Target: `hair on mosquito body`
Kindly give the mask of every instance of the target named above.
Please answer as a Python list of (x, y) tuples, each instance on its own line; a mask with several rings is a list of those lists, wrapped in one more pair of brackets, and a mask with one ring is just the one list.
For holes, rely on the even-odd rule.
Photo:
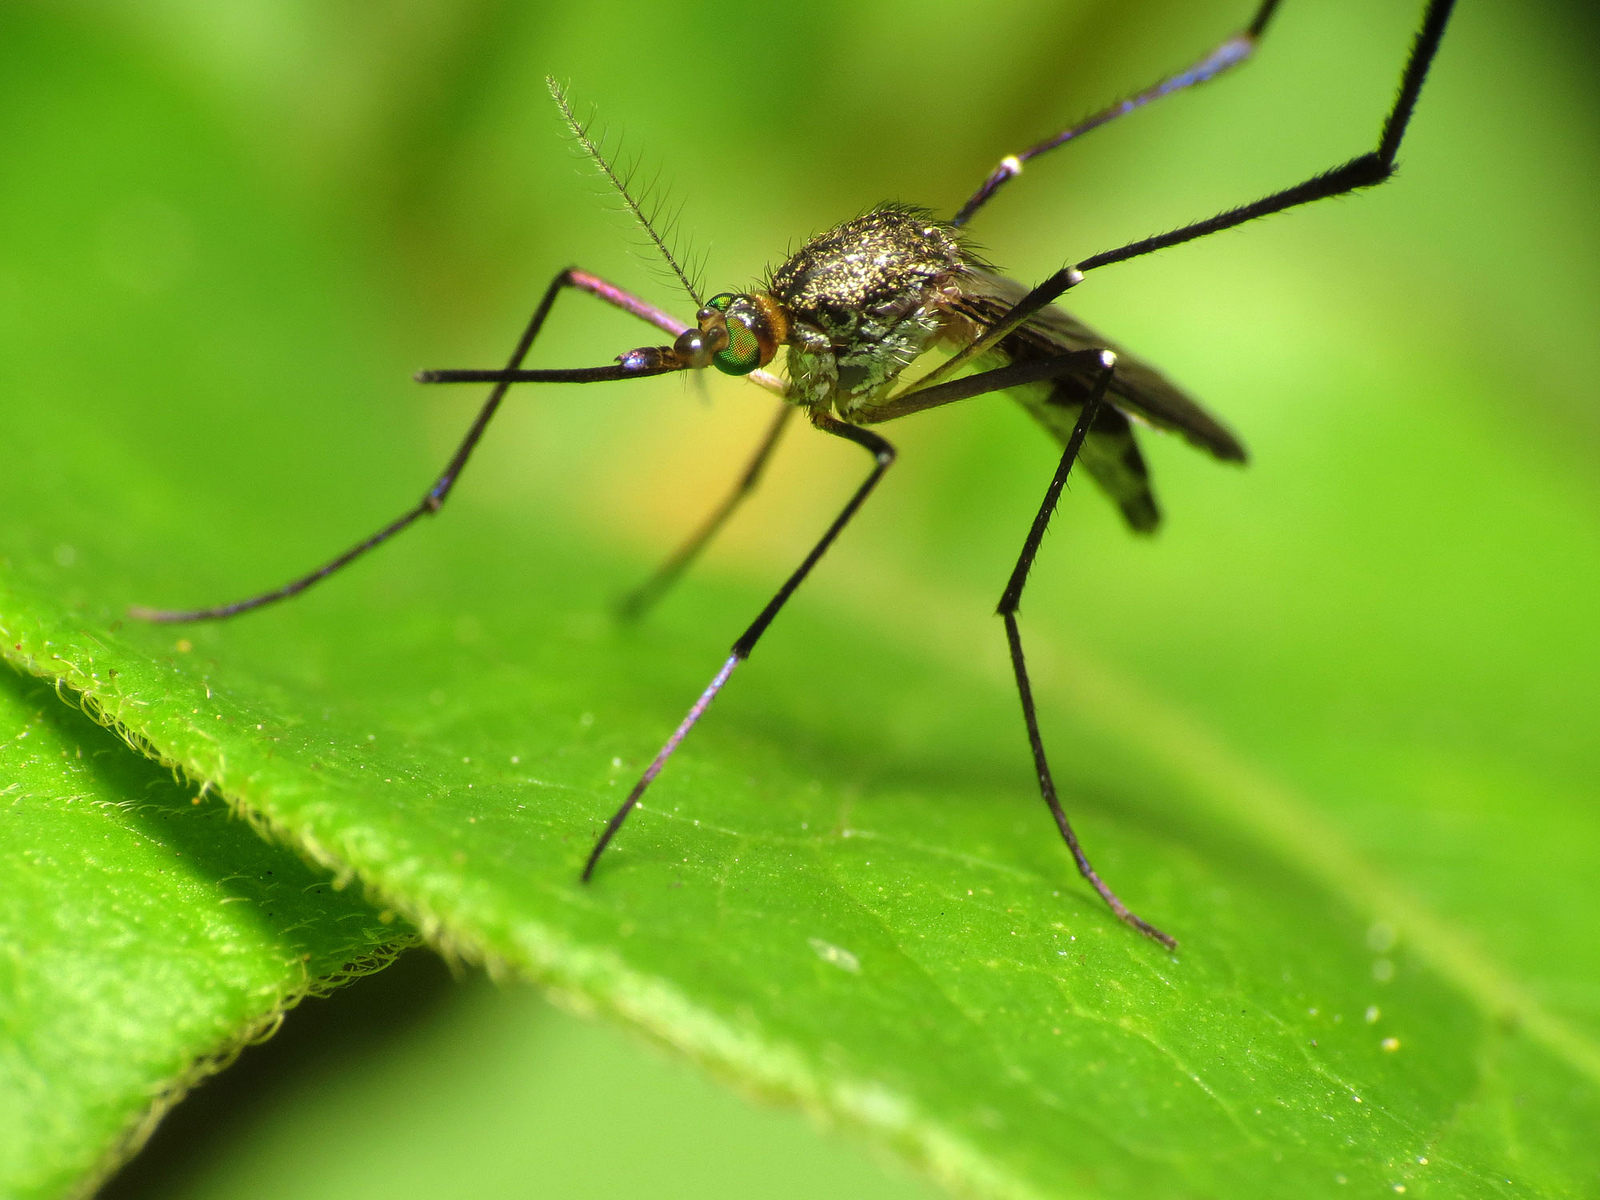
[[(327, 563), (279, 587), (226, 605), (186, 610), (130, 609), (143, 619), (174, 622), (228, 618), (297, 595), (442, 507), (511, 386), (519, 384), (593, 384), (713, 369), (754, 383), (777, 400), (771, 421), (736, 483), (717, 508), (620, 607), (626, 618), (640, 618), (692, 563), (758, 483), (796, 413), (819, 432), (859, 446), (872, 465), (812, 547), (743, 632), (595, 840), (579, 875), (587, 883), (628, 816), (777, 616), (867, 500), (897, 456), (876, 425), (980, 395), (1003, 393), (1015, 400), (1063, 449), (997, 604), (1041, 798), (1078, 872), (1117, 918), (1170, 950), (1176, 939), (1134, 913), (1095, 870), (1067, 817), (1046, 752), (1019, 622), (1022, 596), (1048, 527), (1074, 467), (1081, 467), (1136, 534), (1154, 531), (1163, 519), (1139, 441), (1141, 428), (1165, 429), (1224, 464), (1245, 462), (1244, 444), (1227, 425), (1158, 368), (1087, 326), (1055, 303), (1094, 271), (1200, 239), (1301, 205), (1374, 187), (1393, 177), (1399, 149), (1450, 17), (1454, 0), (1427, 0), (1375, 148), (1251, 201), (1066, 264), (1031, 286), (1012, 279), (983, 258), (965, 230), (969, 221), (1024, 172), (1025, 165), (1161, 98), (1216, 78), (1252, 58), (1282, 0), (1261, 0), (1250, 23), (1183, 68), (1024, 149), (1005, 153), (968, 199), (948, 219), (909, 203), (878, 204), (811, 237), (775, 264), (752, 290), (702, 295), (693, 270), (685, 270), (673, 246), (672, 221), (654, 188), (633, 189), (635, 171), (615, 168), (554, 80), (548, 85), (570, 134), (606, 180), (696, 309), (690, 322), (591, 272), (568, 266), (551, 279), (503, 368), (423, 371), (418, 382), (489, 384), (489, 393), (445, 468), (413, 507)], [(606, 365), (528, 369), (523, 365), (554, 305), (568, 290), (584, 294), (640, 320), (672, 341), (627, 349)]]

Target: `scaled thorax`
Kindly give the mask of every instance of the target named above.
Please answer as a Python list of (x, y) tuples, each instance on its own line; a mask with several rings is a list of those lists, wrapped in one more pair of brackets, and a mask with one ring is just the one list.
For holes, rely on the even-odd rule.
[(885, 205), (812, 238), (771, 274), (762, 292), (715, 295), (697, 315), (698, 327), (681, 336), (675, 348), (689, 366), (713, 365), (730, 374), (744, 374), (771, 361), (780, 346), (788, 346), (789, 401), (812, 411), (831, 411), (846, 419), (890, 387), (900, 373), (936, 341), (952, 318), (946, 306), (959, 295), (959, 282), (972, 261), (954, 231), (919, 209)]

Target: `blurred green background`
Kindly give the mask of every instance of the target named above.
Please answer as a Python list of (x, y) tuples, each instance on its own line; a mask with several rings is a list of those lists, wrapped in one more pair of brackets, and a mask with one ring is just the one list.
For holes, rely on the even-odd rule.
[[(798, 240), (882, 198), (954, 209), (999, 156), (1187, 60), (1245, 17), (1229, 5), (818, 3), (778, 10), (612, 3), (254, 3), (11, 4), (0, 14), (6, 214), (0, 242), (0, 360), (12, 480), (50, 478), (74, 454), (99, 465), (56, 502), (54, 524), (9, 523), (7, 550), (64, 591), (165, 603), (217, 599), (313, 562), (407, 503), (451, 450), (476, 397), (411, 389), (416, 367), (495, 365), (551, 273), (572, 262), (684, 307), (565, 141), (541, 81), (553, 72), (667, 183), (713, 289), (742, 287)], [(1191, 387), (1242, 433), (1255, 462), (1236, 473), (1159, 439), (1150, 452), (1170, 523), (1152, 544), (1127, 538), (1098, 496), (1080, 495), (1061, 515), (1025, 610), (1044, 665), (1052, 644), (1080, 645), (1190, 712), (1315, 801), (1348, 839), (1586, 1030), (1600, 1027), (1600, 949), (1594, 941), (1596, 631), (1600, 429), (1600, 26), (1588, 5), (1464, 4), (1390, 186), (1101, 273), (1073, 295), (1075, 310)], [(913, 1188), (777, 1119), (757, 1116), (519, 994), (448, 986), (419, 966), (321, 1003), (352, 1031), (401, 1010), (392, 1036), (292, 1037), (253, 1052), (285, 1075), (218, 1127), (184, 1123), (120, 1184), (121, 1194), (498, 1194), (888, 1194)], [(1289, 1), (1260, 60), (1242, 73), (1103, 130), (1012, 184), (971, 229), (990, 257), (1026, 281), (1096, 251), (1254, 196), (1370, 147), (1416, 15), (1412, 3)], [(502, 416), (432, 540), (470, 522), (598, 546), (643, 570), (709, 508), (768, 416), (764, 397), (714, 380), (709, 404), (667, 382), (521, 397)], [(1056, 453), (1022, 416), (991, 399), (892, 426), (903, 459), (808, 592), (833, 619), (899, 627), (903, 645), (937, 655), (1000, 652), (990, 610)], [(759, 590), (795, 561), (861, 463), (801, 433), (788, 443), (762, 494), (706, 561), (705, 577)], [(625, 319), (576, 298), (563, 303), (537, 357), (548, 366), (598, 363), (642, 339)], [(462, 1132), (436, 1158), (406, 1119), (328, 1129), (401, 1096), (448, 1102), (440, 1072), (472, 1100), (443, 1106)], [(561, 1120), (613, 1106), (627, 1119), (626, 1150)], [(159, 548), (198, 539), (209, 576), (172, 579)], [(533, 1125), (560, 1131), (565, 1156), (492, 1135)], [(329, 515), (321, 528), (281, 520), (284, 493)], [(373, 478), (366, 461), (411, 463), (410, 477)], [(781, 696), (781, 670), (741, 683)], [(685, 1157), (726, 1167), (695, 1176)]]

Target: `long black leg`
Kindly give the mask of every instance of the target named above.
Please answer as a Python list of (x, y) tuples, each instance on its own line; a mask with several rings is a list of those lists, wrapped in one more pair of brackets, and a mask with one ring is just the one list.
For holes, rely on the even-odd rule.
[(694, 534), (678, 548), (646, 582), (623, 598), (618, 607), (619, 615), (626, 621), (636, 620), (645, 614), (695, 560), (740, 504), (756, 487), (786, 426), (796, 410), (793, 405), (782, 403), (759, 446), (734, 488)]
[(601, 855), (653, 780), (707, 709), (740, 663), (747, 659), (766, 629), (865, 501), (894, 460), (894, 446), (875, 433), (819, 413), (812, 416), (813, 424), (822, 431), (850, 440), (872, 454), (875, 461), (872, 470), (797, 569), (792, 574), (735, 643), (728, 658), (644, 772), (598, 838), (586, 862), (580, 879), (588, 883)]
[[(1014, 328), (1062, 294), (1081, 279), (1082, 272), (1124, 261), (1199, 238), (1293, 207), (1383, 183), (1394, 175), (1396, 155), (1452, 11), (1454, 0), (1430, 0), (1403, 72), (1394, 104), (1384, 123), (1376, 150), (1249, 204), (1232, 208), (1209, 218), (1090, 257), (1058, 271), (1036, 286), (1007, 315), (1003, 328)], [(992, 344), (997, 334), (986, 330), (984, 344)]]
[(1248, 59), (1256, 47), (1281, 0), (1265, 0), (1247, 27), (1223, 42), (1201, 60), (1141, 91), (1099, 111), (1073, 126), (1024, 150), (1004, 157), (980, 187), (965, 203), (952, 219), (951, 225), (963, 226), (1006, 182), (1020, 174), (1024, 163), (1167, 95), (1207, 81)]
[(858, 418), (863, 424), (875, 424), (967, 398), (1035, 383), (1056, 380), (1075, 371), (1088, 373), (1099, 370), (1101, 352), (1094, 350), (1069, 351), (1039, 359), (1028, 359), (958, 379), (925, 387), (939, 372), (932, 372), (913, 387), (859, 413)]
[(166, 610), (130, 605), (129, 614), (139, 619), (170, 623), (229, 617), (296, 595), (398, 534), (420, 518), (437, 512), (445, 501), (513, 381), (586, 382), (647, 376), (676, 368), (622, 363), (574, 370), (518, 371), (560, 293), (569, 287), (585, 291), (674, 335), (685, 328), (681, 322), (590, 274), (571, 268), (553, 278), (502, 372), (424, 372), (419, 378), (424, 382), (490, 381), (495, 385), (445, 469), (415, 506), (348, 550), (313, 571), (278, 588), (230, 604), (190, 610)]
[(1168, 948), (1174, 948), (1177, 941), (1131, 912), (1099, 875), (1084, 852), (1060, 802), (1042, 740), (1017, 620), (1022, 593), (1044, 536), (1088, 432), (1102, 404), (1114, 370), (1115, 357), (1108, 352), (1101, 353), (1102, 366), (1092, 392), (1074, 428), (996, 610), (1004, 621), (1009, 651), (1041, 794), (1082, 876), (1091, 884), (1117, 917)]

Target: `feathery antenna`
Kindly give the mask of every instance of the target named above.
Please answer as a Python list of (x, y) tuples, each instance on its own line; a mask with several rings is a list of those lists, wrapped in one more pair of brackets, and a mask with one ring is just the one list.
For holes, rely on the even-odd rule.
[(551, 94), (575, 140), (598, 167), (606, 179), (621, 197), (627, 209), (665, 260), (680, 283), (698, 308), (703, 304), (698, 289), (676, 259), (667, 243), (657, 231), (651, 215), (659, 215), (659, 204), (653, 214), (647, 213), (627, 188), (633, 173), (619, 174), (607, 159), (599, 146), (589, 135), (589, 123), (579, 121), (568, 100), (563, 86), (552, 76), (547, 76), (546, 82)]

